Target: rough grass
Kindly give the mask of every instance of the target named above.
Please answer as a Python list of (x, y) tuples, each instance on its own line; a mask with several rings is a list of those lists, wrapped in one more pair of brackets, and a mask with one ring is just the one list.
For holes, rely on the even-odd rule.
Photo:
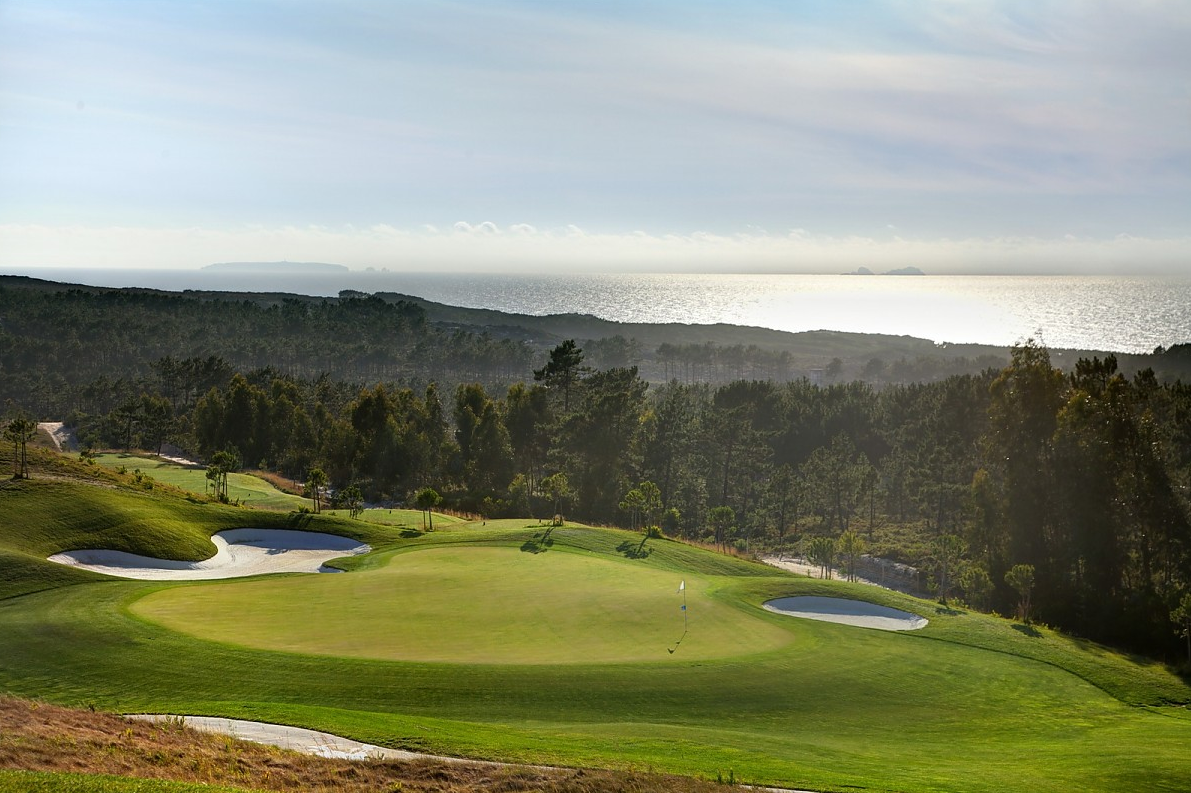
[(437, 791), (441, 793), (477, 793), (481, 791), (567, 793), (670, 791), (674, 793), (711, 793), (713, 784), (690, 778), (650, 774), (498, 767), (436, 761), (352, 761), (312, 757), (188, 729), (175, 722), (152, 724), (124, 719), (112, 714), (74, 709), (0, 696), (0, 793), (52, 792), (57, 793), (219, 793), (248, 790), (368, 793), (379, 791)]
[(0, 793), (243, 793), (248, 789), (239, 787), (214, 786), (201, 783), (190, 783), (79, 773), (62, 773), (0, 770)]

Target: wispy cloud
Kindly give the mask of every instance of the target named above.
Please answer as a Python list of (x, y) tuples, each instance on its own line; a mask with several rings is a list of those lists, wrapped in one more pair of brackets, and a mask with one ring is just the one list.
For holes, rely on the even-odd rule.
[[(246, 243), (245, 222), (273, 229), (394, 227), (452, 229), (458, 217), (488, 246), (571, 238), (560, 229), (644, 229), (643, 235), (587, 234), (622, 256), (633, 239), (643, 260), (669, 229), (704, 229), (733, 241), (736, 228), (802, 228), (819, 241), (878, 239), (892, 223), (908, 238), (984, 240), (1096, 237), (1110, 251), (1119, 232), (1168, 241), (1191, 235), (1191, 5), (1179, 0), (1044, 0), (1026, 5), (976, 0), (875, 0), (842, 10), (832, 4), (705, 6), (697, 11), (657, 5), (583, 6), (525, 3), (273, 4), (140, 4), (11, 1), (0, 7), (0, 219), (25, 226), (135, 229), (200, 227)], [(435, 233), (418, 232), (429, 254), (451, 248)]]
[(613, 272), (775, 272), (842, 273), (864, 266), (876, 272), (915, 265), (931, 274), (976, 273), (1183, 273), (1190, 238), (1151, 239), (1122, 235), (1107, 241), (1068, 235), (1057, 239), (1023, 238), (906, 239), (889, 233), (882, 237), (812, 235), (799, 228), (782, 233), (757, 232), (729, 235), (702, 231), (687, 234), (593, 233), (571, 226), (540, 230), (523, 223), (502, 227), (488, 221), (459, 221), (448, 231), (425, 229), (409, 230), (383, 224), (366, 227), (245, 227), (232, 230), (195, 228), (62, 227), (0, 223), (0, 267), (194, 268), (217, 261), (244, 260), (332, 261), (358, 269), (369, 267), (416, 271), (493, 272), (556, 272), (566, 269)]

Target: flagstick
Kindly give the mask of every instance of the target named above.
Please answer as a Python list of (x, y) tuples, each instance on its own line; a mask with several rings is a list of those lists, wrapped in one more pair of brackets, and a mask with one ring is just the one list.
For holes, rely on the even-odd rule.
[(682, 609), (684, 620), (684, 631), (682, 636), (675, 644), (674, 648), (668, 648), (668, 653), (673, 654), (687, 634), (687, 609), (685, 581), (684, 579), (680, 584), (679, 590), (683, 595), (683, 602)]

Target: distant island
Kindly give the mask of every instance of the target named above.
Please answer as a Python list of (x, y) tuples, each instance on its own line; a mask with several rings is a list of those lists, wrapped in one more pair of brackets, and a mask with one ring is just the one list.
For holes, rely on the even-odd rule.
[(203, 271), (226, 272), (324, 274), (335, 273), (349, 273), (349, 268), (343, 265), (313, 262), (294, 262), (282, 261), (280, 262), (235, 262), (215, 263), (201, 267)]
[[(909, 266), (884, 272), (882, 275), (902, 276), (905, 275), (915, 275), (920, 276), (925, 274), (922, 270), (913, 266)], [(866, 267), (860, 266), (854, 271), (842, 274), (845, 275), (856, 275), (867, 276), (876, 275), (873, 271)]]

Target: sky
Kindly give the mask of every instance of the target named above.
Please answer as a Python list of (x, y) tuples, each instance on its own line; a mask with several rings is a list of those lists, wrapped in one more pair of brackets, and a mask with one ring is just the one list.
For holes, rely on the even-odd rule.
[(409, 271), (824, 272), (917, 266), (931, 273), (1183, 273), (1191, 271), (1191, 8), (1187, 0), (737, 0), (733, 2), (368, 2), (364, 0), (191, 2), (0, 0), (0, 270), (30, 267), (196, 267), (219, 261), (317, 261)]

